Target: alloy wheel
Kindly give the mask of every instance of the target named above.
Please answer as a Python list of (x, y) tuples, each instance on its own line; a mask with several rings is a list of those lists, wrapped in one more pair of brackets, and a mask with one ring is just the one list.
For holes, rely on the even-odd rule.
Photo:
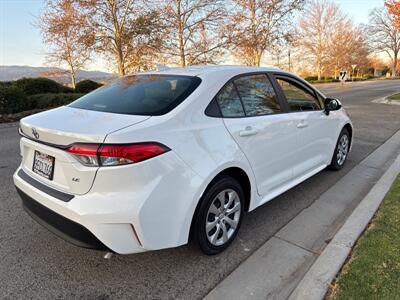
[(207, 212), (206, 225), (206, 233), (208, 241), (215, 246), (220, 246), (225, 244), (230, 239), (237, 229), (239, 223), (241, 211), (241, 203), (237, 192), (232, 189), (225, 189), (215, 196)]
[(340, 139), (338, 144), (337, 155), (337, 164), (341, 166), (345, 161), (348, 153), (349, 143), (349, 139), (347, 135), (345, 134), (343, 134)]

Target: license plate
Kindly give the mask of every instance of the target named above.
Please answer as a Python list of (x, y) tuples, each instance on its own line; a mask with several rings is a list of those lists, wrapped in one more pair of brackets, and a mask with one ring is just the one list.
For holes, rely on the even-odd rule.
[(34, 152), (33, 172), (34, 172), (50, 180), (54, 179), (53, 178), (54, 168), (55, 158), (52, 156), (42, 153), (38, 151)]

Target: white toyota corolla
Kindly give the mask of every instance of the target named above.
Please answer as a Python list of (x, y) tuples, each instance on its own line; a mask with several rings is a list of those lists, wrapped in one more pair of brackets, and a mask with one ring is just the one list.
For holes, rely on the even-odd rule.
[(170, 69), (126, 76), (88, 94), (68, 105), (24, 118), (20, 123), (22, 163), (14, 175), (14, 181), (26, 211), (36, 220), (54, 233), (79, 246), (107, 250), (122, 254), (134, 253), (183, 245), (192, 239), (205, 254), (216, 254), (224, 250), (236, 238), (244, 213), (254, 209), (327, 167), (337, 170), (343, 167), (351, 146), (353, 131), (352, 123), (338, 100), (326, 97), (303, 80), (279, 69), (230, 66), (211, 66)]

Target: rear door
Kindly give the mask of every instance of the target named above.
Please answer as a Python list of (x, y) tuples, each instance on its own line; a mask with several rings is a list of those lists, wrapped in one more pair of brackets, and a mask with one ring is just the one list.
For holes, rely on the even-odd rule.
[(297, 159), (294, 165), (294, 178), (300, 177), (325, 166), (329, 160), (329, 156), (332, 152), (332, 141), (328, 133), (334, 130), (334, 123), (330, 121), (328, 116), (324, 112), (323, 101), (313, 89), (301, 81), (291, 76), (280, 74), (275, 74), (276, 80), (285, 100), (287, 101), (289, 111), (288, 115), (290, 119), (295, 125), (298, 140), (297, 151)]
[(262, 73), (255, 73), (237, 77), (228, 82), (216, 97), (223, 116), (225, 125), (246, 156), (252, 168), (256, 178), (258, 193), (263, 196), (272, 193), (292, 179), (293, 164), (296, 159), (296, 135), (295, 126), (286, 114), (267, 75)]

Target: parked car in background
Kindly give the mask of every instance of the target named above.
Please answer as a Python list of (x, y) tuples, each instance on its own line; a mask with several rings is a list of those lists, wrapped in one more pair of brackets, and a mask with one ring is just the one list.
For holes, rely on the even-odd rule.
[(236, 237), (245, 213), (258, 207), (327, 167), (337, 171), (343, 167), (351, 147), (353, 127), (339, 100), (326, 97), (299, 77), (278, 69), (231, 66), (211, 66), (169, 69), (126, 76), (82, 97), (69, 105), (24, 118), (20, 123), (22, 163), (14, 175), (14, 181), (27, 212), (40, 223), (58, 235), (79, 246), (108, 250), (123, 254), (180, 246), (192, 239), (206, 255), (216, 254), (227, 248)]

